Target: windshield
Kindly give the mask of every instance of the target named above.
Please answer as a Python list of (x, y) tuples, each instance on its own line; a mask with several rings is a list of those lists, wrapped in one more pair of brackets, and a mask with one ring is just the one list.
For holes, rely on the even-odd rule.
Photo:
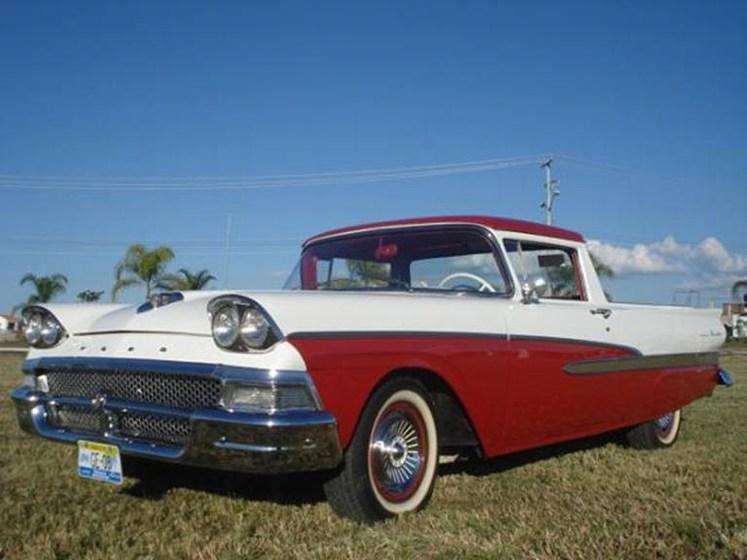
[(390, 290), (466, 292), (507, 295), (510, 290), (504, 269), (496, 256), (492, 243), (481, 232), (471, 229), (442, 228), (364, 235), (315, 243), (305, 248), (300, 262), (286, 283), (283, 289), (296, 290), (338, 290), (355, 291)]

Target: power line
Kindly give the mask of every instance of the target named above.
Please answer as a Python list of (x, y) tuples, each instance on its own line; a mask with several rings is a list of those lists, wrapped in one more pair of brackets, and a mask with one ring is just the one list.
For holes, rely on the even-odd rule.
[(0, 175), (0, 189), (72, 191), (203, 191), (264, 189), (368, 183), (449, 175), (483, 172), (507, 168), (534, 165), (543, 161), (547, 157), (539, 156), (521, 156), (432, 165), (339, 172), (273, 175), (233, 176), (136, 177), (80, 177)]
[[(25, 246), (43, 245), (47, 246), (62, 246), (86, 248), (91, 247), (104, 247), (115, 248), (132, 245), (133, 239), (116, 241), (96, 240), (58, 239), (51, 236), (46, 238), (0, 238), (0, 245)], [(162, 240), (140, 242), (146, 245), (167, 245), (178, 248), (197, 249), (222, 249), (225, 242), (220, 240), (175, 241), (166, 239)], [(300, 246), (303, 241), (302, 237), (297, 239), (277, 240), (265, 239), (231, 241), (231, 248), (244, 248), (260, 246), (264, 247), (275, 246)]]
[[(68, 256), (91, 257), (112, 257), (121, 258), (123, 253), (107, 252), (93, 252), (77, 251), (55, 250), (12, 250), (0, 249), (0, 255), (15, 256)], [(243, 255), (247, 256), (252, 255), (298, 254), (300, 250), (231, 250), (228, 254), (238, 256)], [(225, 255), (223, 251), (219, 252), (215, 251), (197, 251), (179, 252), (178, 257), (209, 256), (220, 256)]]

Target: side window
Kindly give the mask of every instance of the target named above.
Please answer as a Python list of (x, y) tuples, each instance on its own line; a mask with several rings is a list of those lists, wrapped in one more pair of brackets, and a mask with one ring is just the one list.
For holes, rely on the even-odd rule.
[(572, 300), (585, 300), (581, 274), (578, 264), (577, 252), (571, 248), (513, 240), (506, 240), (504, 244), (509, 260), (521, 282), (528, 282), (534, 286), (540, 298)]
[(383, 288), (388, 287), (391, 274), (391, 265), (387, 263), (350, 259), (335, 258), (331, 260), (319, 260), (317, 266), (317, 279), (318, 289), (350, 289)]
[(503, 294), (507, 293), (508, 288), (489, 246), (486, 241), (484, 252), (466, 255), (446, 256), (413, 261), (410, 266), (410, 279), (412, 287), (416, 289), (420, 288), (459, 291), (463, 290)]

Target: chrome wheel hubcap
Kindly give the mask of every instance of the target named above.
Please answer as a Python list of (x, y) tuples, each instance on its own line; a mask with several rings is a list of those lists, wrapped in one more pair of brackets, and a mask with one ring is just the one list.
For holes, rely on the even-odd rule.
[(424, 423), (417, 409), (409, 403), (402, 402), (393, 404), (381, 414), (372, 432), (369, 449), (369, 462), (372, 478), (378, 492), (386, 499), (393, 502), (403, 501), (413, 494), (423, 476), (427, 446)]
[(660, 417), (656, 420), (656, 431), (657, 435), (660, 439), (664, 439), (671, 435), (672, 430), (674, 429), (675, 423), (675, 413), (671, 412)]
[(668, 430), (671, 426), (673, 422), (674, 417), (673, 413), (669, 413), (657, 419), (657, 425), (660, 430), (664, 431)]

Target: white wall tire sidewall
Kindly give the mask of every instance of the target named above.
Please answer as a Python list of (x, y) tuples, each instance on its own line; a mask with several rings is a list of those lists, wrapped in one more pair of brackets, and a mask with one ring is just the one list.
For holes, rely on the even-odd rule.
[(672, 426), (669, 432), (666, 437), (661, 437), (657, 432), (656, 437), (660, 444), (664, 446), (669, 446), (673, 444), (677, 437), (679, 432), (681, 419), (681, 408), (673, 412)]
[[(402, 502), (393, 503), (382, 496), (376, 487), (371, 470), (369, 462), (367, 464), (369, 485), (379, 506), (389, 514), (398, 515), (418, 509), (428, 495), (434, 479), (438, 463), (437, 432), (435, 421), (431, 409), (423, 397), (413, 390), (403, 389), (396, 392), (389, 396), (379, 409), (371, 427), (371, 432), (376, 427), (382, 414), (392, 403), (404, 401), (413, 405), (419, 413), (424, 423), (428, 446), (425, 471), (419, 486), (410, 498)], [(372, 433), (369, 433), (369, 446)]]

